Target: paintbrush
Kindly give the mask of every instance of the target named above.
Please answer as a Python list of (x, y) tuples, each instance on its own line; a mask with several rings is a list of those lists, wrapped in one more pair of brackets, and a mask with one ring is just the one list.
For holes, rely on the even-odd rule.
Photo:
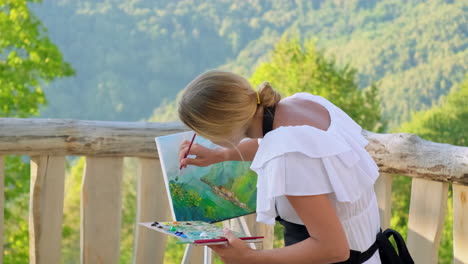
[[(187, 158), (188, 154), (189, 155), (191, 147), (192, 147), (194, 140), (196, 136), (196, 134), (195, 132), (192, 138), (186, 153), (185, 152), (184, 159)], [(175, 180), (177, 181), (178, 180), (178, 176), (180, 176), (180, 174), (182, 167), (182, 163), (179, 168), (179, 172), (178, 175)]]

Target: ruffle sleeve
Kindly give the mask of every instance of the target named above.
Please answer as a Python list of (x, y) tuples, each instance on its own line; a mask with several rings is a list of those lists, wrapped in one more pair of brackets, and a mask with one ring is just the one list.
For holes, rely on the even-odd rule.
[(378, 176), (378, 168), (372, 158), (364, 148), (368, 142), (361, 134), (362, 128), (337, 107), (320, 97), (321, 98), (312, 98), (326, 107), (330, 113), (331, 124), (328, 130), (324, 131), (308, 125), (298, 126), (280, 127), (266, 134), (260, 144), (256, 155), (250, 167), (258, 174), (257, 191), (257, 221), (273, 224), (276, 216), (275, 203), (275, 197), (287, 195), (316, 195), (330, 193), (334, 193), (338, 202), (353, 202), (359, 199), (363, 192), (373, 185)]

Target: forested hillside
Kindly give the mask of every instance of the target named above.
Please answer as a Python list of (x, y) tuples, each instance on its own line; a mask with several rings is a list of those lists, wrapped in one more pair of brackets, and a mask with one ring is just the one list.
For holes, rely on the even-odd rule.
[(164, 98), (172, 98), (193, 77), (206, 69), (218, 67), (237, 54), (245, 44), (254, 39), (262, 29), (249, 26), (248, 17), (257, 17), (258, 9), (263, 9), (242, 1), (238, 9), (232, 8), (234, 1), (196, 1), (136, 1), (124, 0), (118, 1), (46, 1), (34, 9), (49, 30), (50, 36), (61, 49), (64, 55), (76, 69), (77, 77), (55, 83), (44, 90), (49, 96), (49, 107), (43, 110), (42, 116), (88, 119), (115, 120), (136, 120), (148, 117)]
[(147, 118), (163, 99), (173, 100), (178, 92), (196, 75), (210, 68), (224, 68), (249, 76), (260, 62), (265, 61), (277, 40), (287, 31), (299, 33), (305, 39), (315, 38), (318, 46), (342, 64), (348, 63), (357, 69), (359, 87), (364, 88), (377, 81), (384, 116), (392, 127), (409, 118), (412, 111), (428, 108), (457, 83), (461, 82), (467, 69), (468, 53), (467, 5), (465, 1), (379, 0), (292, 1), (284, 0), (273, 1), (193, 0), (173, 1), (127, 0), (117, 1), (62, 1), (46, 1), (33, 9), (48, 29), (51, 38), (61, 49), (65, 57), (76, 70), (76, 77), (56, 82), (44, 89), (49, 99), (49, 106), (42, 110), (42, 117), (57, 117), (110, 120), (138, 120)]

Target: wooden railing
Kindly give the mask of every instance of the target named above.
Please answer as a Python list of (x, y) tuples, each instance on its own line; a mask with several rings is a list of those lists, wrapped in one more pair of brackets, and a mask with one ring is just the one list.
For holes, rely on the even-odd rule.
[[(66, 156), (86, 156), (81, 197), (81, 263), (118, 263), (120, 246), (122, 175), (124, 157), (135, 157), (139, 160), (136, 222), (170, 218), (166, 193), (162, 178), (154, 137), (185, 131), (181, 124), (171, 123), (136, 123), (33, 119), (16, 119), (0, 118), (0, 190), (4, 190), (4, 160), (1, 155), (31, 155), (31, 184), (29, 221), (30, 237), (30, 263), (60, 263), (65, 171)], [(367, 148), (380, 168), (381, 174), (375, 186), (380, 209), (382, 227), (389, 227), (390, 221), (392, 174), (397, 173), (413, 177), (408, 226), (408, 246), (417, 263), (437, 263), (438, 251), (446, 211), (449, 185), (453, 186), (453, 227), (454, 263), (468, 263), (468, 148), (425, 141), (414, 135), (404, 134), (380, 134), (362, 131), (370, 143)], [(163, 263), (166, 241), (166, 236), (137, 227), (133, 263)], [(273, 248), (273, 231), (271, 227), (255, 223), (255, 216), (248, 216), (246, 220), (252, 232), (267, 236), (263, 248)], [(0, 192), (0, 241), (3, 240), (3, 221), (4, 195)], [(202, 263), (202, 251), (200, 247), (191, 254), (191, 263)]]

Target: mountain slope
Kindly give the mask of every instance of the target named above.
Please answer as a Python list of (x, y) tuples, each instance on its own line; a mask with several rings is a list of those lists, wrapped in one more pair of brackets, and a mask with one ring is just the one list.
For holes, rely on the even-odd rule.
[(468, 52), (467, 5), (464, 1), (378, 0), (289, 1), (281, 0), (271, 2), (256, 0), (243, 1), (225, 0), (196, 1), (192, 0), (173, 1), (125, 0), (117, 1), (64, 0), (56, 2), (48, 1), (33, 7), (48, 29), (52, 40), (57, 43), (66, 58), (77, 71), (78, 76), (53, 83), (44, 88), (50, 105), (42, 110), (41, 117), (57, 117), (111, 120), (140, 120), (148, 117), (166, 99), (170, 101), (196, 75), (208, 69), (217, 68), (227, 69), (249, 76), (260, 62), (265, 61), (277, 40), (286, 32), (299, 32), (304, 39), (316, 38), (318, 46), (342, 64), (349, 63), (358, 70), (359, 87), (364, 88), (375, 82), (379, 84), (385, 117), (393, 127), (409, 118), (412, 112), (428, 108), (457, 83), (461, 82), (467, 70)]

